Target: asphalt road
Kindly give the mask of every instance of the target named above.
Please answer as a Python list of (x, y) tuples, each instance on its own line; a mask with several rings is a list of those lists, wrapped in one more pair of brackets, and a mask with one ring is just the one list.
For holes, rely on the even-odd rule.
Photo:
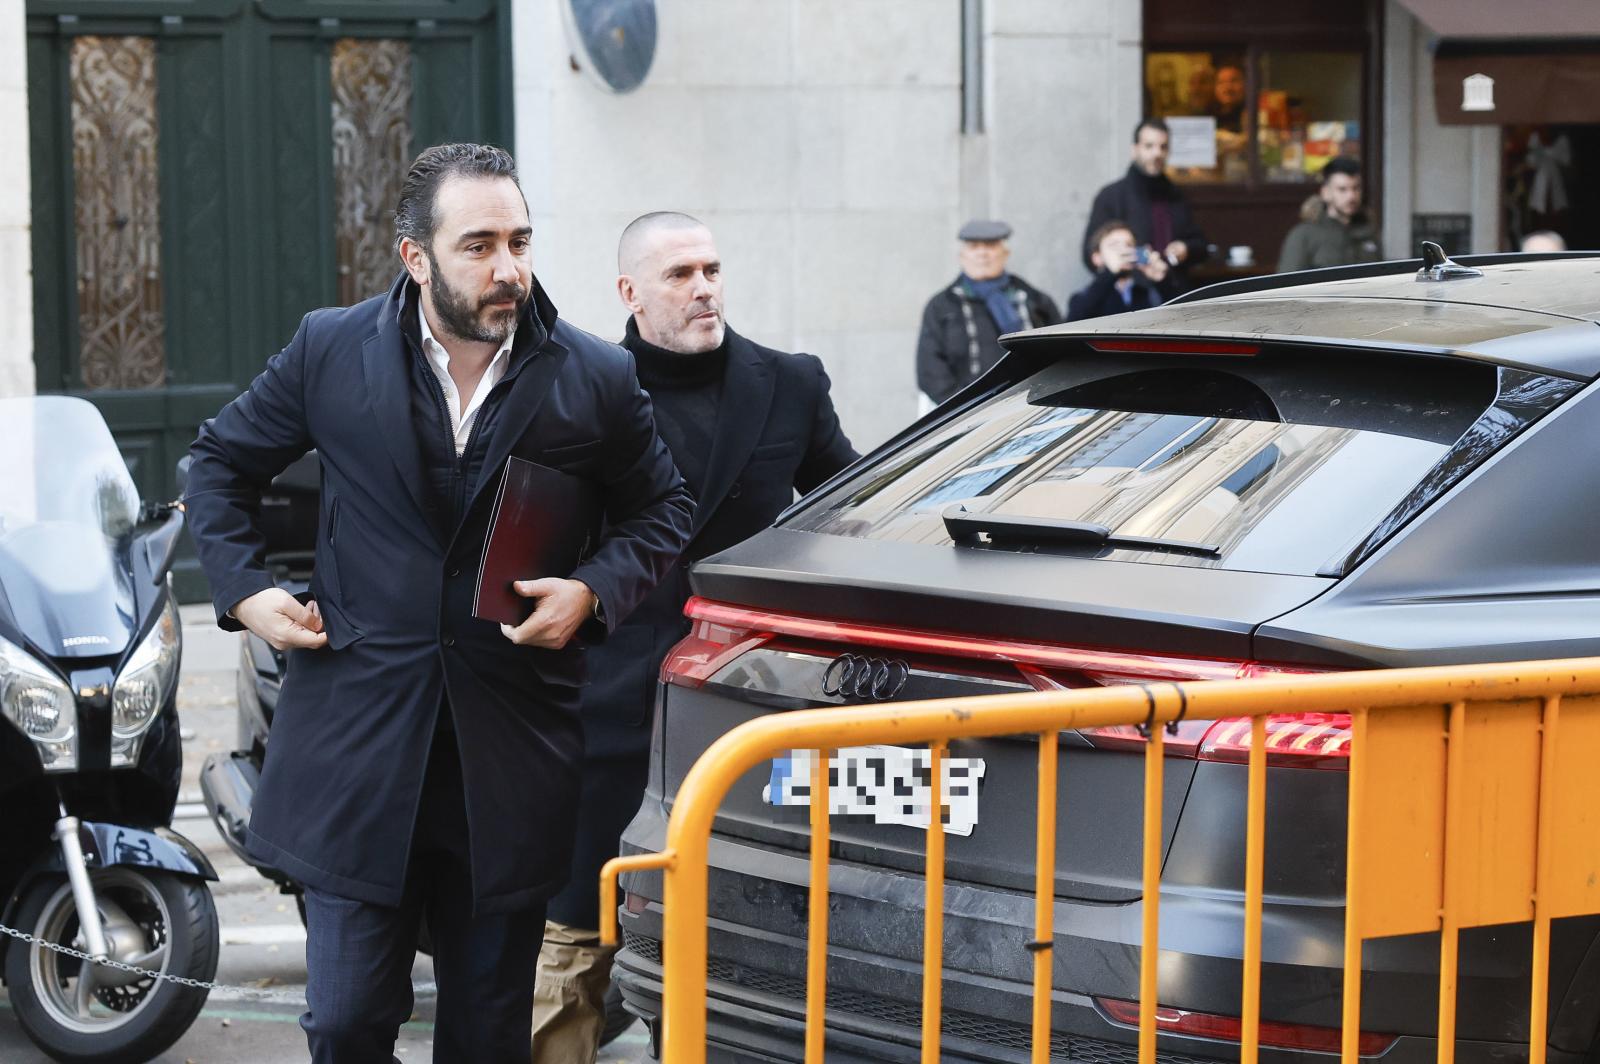
[[(162, 1064), (288, 1064), (309, 1059), (297, 1018), (304, 1009), (304, 934), (293, 903), (228, 850), (205, 813), (196, 778), (206, 755), (233, 747), (235, 731), (234, 665), (238, 643), (211, 623), (209, 608), (186, 607), (184, 661), (179, 693), (179, 710), (185, 737), (184, 783), (174, 828), (201, 846), (222, 877), (213, 887), (223, 940), (217, 982), (242, 989), (213, 990), (200, 1017), (182, 1039), (155, 1060)], [(413, 970), (416, 1006), (410, 1020), (401, 1030), (395, 1053), (402, 1062), (431, 1060), (435, 993), (430, 959), (419, 955)], [(0, 988), (0, 1060), (8, 1064), (48, 1064), (49, 1059), (34, 1048), (11, 1015), (8, 994)], [(637, 1024), (601, 1053), (600, 1064), (633, 1064), (646, 1059), (643, 1029)]]

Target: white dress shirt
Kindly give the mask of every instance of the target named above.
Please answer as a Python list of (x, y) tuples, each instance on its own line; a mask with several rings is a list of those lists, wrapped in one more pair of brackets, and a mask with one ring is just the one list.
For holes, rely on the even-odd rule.
[(420, 323), (422, 350), (442, 388), (451, 421), (457, 456), (463, 455), (469, 440), (477, 413), (491, 390), (504, 378), (509, 362), (509, 356), (515, 333), (514, 327), (490, 362), (465, 408), (461, 407), (459, 392), (449, 372), (450, 356), (443, 346), (435, 339), (430, 329), (425, 312), (419, 306), (418, 315)]

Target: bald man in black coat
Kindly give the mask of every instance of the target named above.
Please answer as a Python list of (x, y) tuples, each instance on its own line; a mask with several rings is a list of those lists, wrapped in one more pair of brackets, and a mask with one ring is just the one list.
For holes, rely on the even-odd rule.
[(766, 528), (792, 501), (840, 472), (858, 457), (838, 422), (829, 394), (829, 380), (819, 358), (765, 348), (735, 333), (723, 320), (722, 265), (711, 231), (688, 215), (661, 212), (640, 217), (625, 230), (619, 248), (618, 294), (630, 313), (623, 344), (634, 356), (642, 386), (651, 394), (659, 430), (698, 503), (684, 555), (639, 608), (590, 658), (592, 683), (583, 693), (584, 751), (582, 816), (571, 883), (551, 904), (535, 997), (534, 1064), (593, 1064), (600, 1038), (612, 953), (598, 945), (598, 874), (605, 861), (617, 855), (620, 837), (641, 803), (646, 781), (656, 680), (663, 658), (690, 628), (682, 610), (689, 597), (688, 566)]

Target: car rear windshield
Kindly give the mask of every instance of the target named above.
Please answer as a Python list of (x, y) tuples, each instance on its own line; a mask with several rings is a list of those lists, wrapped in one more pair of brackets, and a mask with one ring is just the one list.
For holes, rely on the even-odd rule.
[[(840, 536), (985, 549), (1062, 552), (1118, 560), (1306, 575), (1336, 575), (1545, 409), (1576, 389), (1574, 384), (1474, 362), (1288, 347), (1240, 359), (1082, 354), (1057, 361), (882, 456), (792, 513), (784, 527)], [(1504, 396), (1509, 408), (1486, 418)]]

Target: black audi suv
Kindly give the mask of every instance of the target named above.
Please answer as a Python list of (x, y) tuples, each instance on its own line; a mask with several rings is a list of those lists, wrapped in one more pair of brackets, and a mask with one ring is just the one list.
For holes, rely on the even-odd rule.
[[(714, 738), (755, 716), (836, 704), (1306, 671), (1549, 658), (1600, 653), (1600, 257), (1476, 259), (1479, 269), (1395, 263), (1220, 285), (1154, 310), (1016, 334), (996, 369), (790, 510), (769, 531), (694, 568), (690, 633), (664, 665), (648, 796), (624, 838), (624, 853), (660, 850), (678, 783)], [(1064, 733), (1060, 748), (1052, 1060), (1129, 1064), (1136, 1059), (1143, 739), (1133, 727)], [(1158, 1051), (1163, 1064), (1238, 1059), (1248, 725), (1192, 721), (1166, 742)], [(1331, 714), (1270, 720), (1261, 1042), (1267, 1062), (1338, 1051), (1349, 718)], [(784, 803), (795, 766), (782, 762), (742, 778), (721, 808), (710, 849), (710, 1060), (800, 1061), (803, 1037), (808, 809)], [(952, 743), (981, 784), (947, 837), (943, 1060), (1028, 1060), (1036, 742), (1022, 736)], [(923, 833), (873, 802), (882, 786), (915, 785), (914, 754), (874, 750), (879, 777), (852, 791), (857, 813), (833, 817), (827, 1059), (846, 1062), (919, 1059)], [(1530, 930), (1519, 924), (1463, 933), (1457, 1060), (1478, 1062), (1527, 1059)], [(1435, 1060), (1437, 935), (1370, 941), (1365, 953), (1361, 1054), (1409, 1064)], [(1559, 922), (1551, 966), (1550, 1059), (1573, 1063), (1594, 1051), (1600, 1014), (1600, 919)], [(653, 873), (626, 876), (617, 975), (630, 1009), (651, 1020), (661, 1009), (661, 879)]]

